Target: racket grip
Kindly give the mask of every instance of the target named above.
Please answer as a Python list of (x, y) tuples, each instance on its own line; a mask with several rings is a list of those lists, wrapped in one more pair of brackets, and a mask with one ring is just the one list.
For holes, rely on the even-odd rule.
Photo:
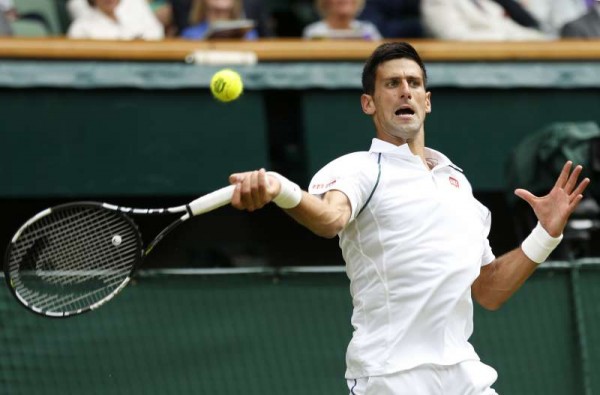
[(222, 188), (210, 193), (200, 197), (193, 201), (189, 203), (189, 207), (191, 211), (194, 216), (214, 210), (230, 203), (232, 198), (235, 187), (235, 185), (229, 185), (229, 186)]

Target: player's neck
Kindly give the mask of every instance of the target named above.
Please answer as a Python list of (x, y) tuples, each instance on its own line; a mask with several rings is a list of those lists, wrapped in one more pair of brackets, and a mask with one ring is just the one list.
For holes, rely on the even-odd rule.
[(426, 159), (424, 150), (425, 146), (424, 131), (422, 130), (418, 133), (412, 138), (406, 139), (406, 140), (399, 137), (388, 134), (382, 133), (378, 134), (377, 137), (378, 138), (389, 143), (399, 146), (406, 145), (409, 149), (413, 155), (420, 157), (420, 158), (428, 170), (432, 169)]
[(430, 165), (427, 161), (425, 156), (424, 147), (424, 140), (420, 139), (416, 139), (411, 141), (410, 140), (406, 143), (408, 146), (412, 154), (419, 157), (425, 166), (428, 170), (432, 170)]

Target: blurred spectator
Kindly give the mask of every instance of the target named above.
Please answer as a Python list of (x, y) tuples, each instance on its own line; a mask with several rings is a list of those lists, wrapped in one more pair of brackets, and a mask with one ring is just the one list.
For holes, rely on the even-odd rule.
[(594, 4), (592, 4), (588, 12), (579, 18), (564, 25), (561, 31), (561, 36), (567, 38), (600, 38), (600, 0), (599, 0)]
[(152, 11), (159, 21), (163, 26), (165, 31), (165, 36), (171, 37), (176, 35), (177, 31), (176, 26), (174, 22), (173, 11), (171, 4), (166, 0), (147, 0), (150, 6)]
[(10, 24), (10, 23), (7, 19), (4, 13), (0, 13), (0, 36), (11, 36), (12, 34), (12, 30)]
[[(158, 39), (162, 38), (166, 35), (173, 35), (175, 31), (173, 22), (171, 6), (164, 0), (120, 0), (116, 10), (116, 14), (120, 22), (130, 24), (135, 16), (138, 20), (138, 25), (145, 24), (147, 29), (158, 28), (157, 22), (162, 25), (163, 33), (161, 37), (155, 37), (154, 33), (150, 39)], [(92, 14), (97, 13), (97, 6), (95, 12), (92, 0), (68, 0), (67, 5), (68, 14), (73, 21), (83, 17), (87, 14)]]
[(75, 10), (75, 19), (69, 28), (67, 34), (69, 38), (90, 39), (120, 39), (124, 40), (139, 39), (155, 40), (164, 38), (164, 28), (153, 13), (146, 0), (87, 0), (91, 8), (87, 9), (80, 7)]
[[(245, 0), (243, 3), (243, 17), (254, 21), (256, 25), (256, 29), (259, 37), (268, 37), (273, 36), (273, 31), (271, 18), (264, 5), (263, 0)], [(190, 25), (190, 12), (193, 0), (169, 0), (172, 8), (174, 21), (177, 31), (181, 32)]]
[(5, 17), (7, 21), (12, 21), (16, 19), (17, 17), (17, 11), (14, 5), (14, 4), (13, 0), (0, 0), (0, 13)]
[(538, 30), (521, 26), (506, 15), (505, 10), (492, 0), (421, 0), (422, 16), (426, 31), (433, 37), (448, 40), (487, 40), (491, 41), (512, 40), (538, 40), (549, 39), (547, 35)]
[(372, 22), (383, 36), (389, 38), (418, 38), (424, 36), (423, 29), (420, 17), (420, 0), (366, 0), (365, 6), (358, 19)]
[(572, 21), (583, 15), (587, 10), (586, 0), (519, 0), (520, 4), (526, 9), (540, 22), (540, 29), (546, 33), (555, 37), (559, 36), (560, 30), (564, 24)]
[(497, 3), (503, 7), (508, 16), (520, 25), (526, 27), (534, 28), (539, 30), (541, 27), (539, 21), (520, 3), (516, 0), (493, 0)]
[(0, 36), (8, 36), (12, 35), (11, 22), (16, 19), (16, 13), (14, 5), (12, 0), (0, 0)]
[(356, 19), (357, 15), (361, 12), (364, 5), (364, 0), (315, 0), (315, 5), (319, 14), (322, 19), (305, 27), (303, 31), (303, 37), (309, 39), (332, 38), (359, 38), (369, 40), (378, 40), (382, 38), (380, 32), (373, 23)]
[[(243, 16), (243, 9), (242, 0), (194, 0), (190, 12), (190, 26), (182, 31), (181, 37), (189, 39), (201, 39), (205, 38), (212, 23), (220, 21), (233, 21), (245, 19)], [(241, 32), (239, 38), (250, 40), (258, 38), (258, 32), (255, 28), (250, 30)]]

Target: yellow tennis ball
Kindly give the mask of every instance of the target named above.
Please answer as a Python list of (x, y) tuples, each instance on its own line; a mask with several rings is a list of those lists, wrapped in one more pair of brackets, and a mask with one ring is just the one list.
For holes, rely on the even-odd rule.
[(212, 93), (215, 98), (223, 102), (229, 102), (238, 98), (243, 93), (243, 83), (240, 75), (236, 71), (229, 69), (224, 69), (215, 73), (211, 79), (210, 84), (210, 88)]

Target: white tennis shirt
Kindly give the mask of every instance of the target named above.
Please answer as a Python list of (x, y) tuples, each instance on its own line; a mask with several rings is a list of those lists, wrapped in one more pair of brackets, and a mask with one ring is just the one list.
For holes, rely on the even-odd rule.
[(425, 148), (426, 157), (433, 166), (429, 171), (418, 156), (414, 156), (407, 145), (397, 146), (374, 138), (370, 151), (351, 153), (329, 163), (313, 177), (309, 189), (310, 194), (320, 195), (330, 190), (338, 190), (347, 195), (352, 207), (350, 223), (339, 234), (339, 242), (345, 262), (353, 303), (352, 323), (354, 330), (346, 355), (346, 378), (356, 378), (388, 374), (426, 364), (450, 365), (466, 360), (479, 360), (468, 340), (473, 331), (473, 305), (471, 295), (471, 285), (480, 273), (480, 267), (495, 259), (488, 242), (491, 220), (490, 211), (474, 198), (471, 187), (463, 173), (439, 152)]

